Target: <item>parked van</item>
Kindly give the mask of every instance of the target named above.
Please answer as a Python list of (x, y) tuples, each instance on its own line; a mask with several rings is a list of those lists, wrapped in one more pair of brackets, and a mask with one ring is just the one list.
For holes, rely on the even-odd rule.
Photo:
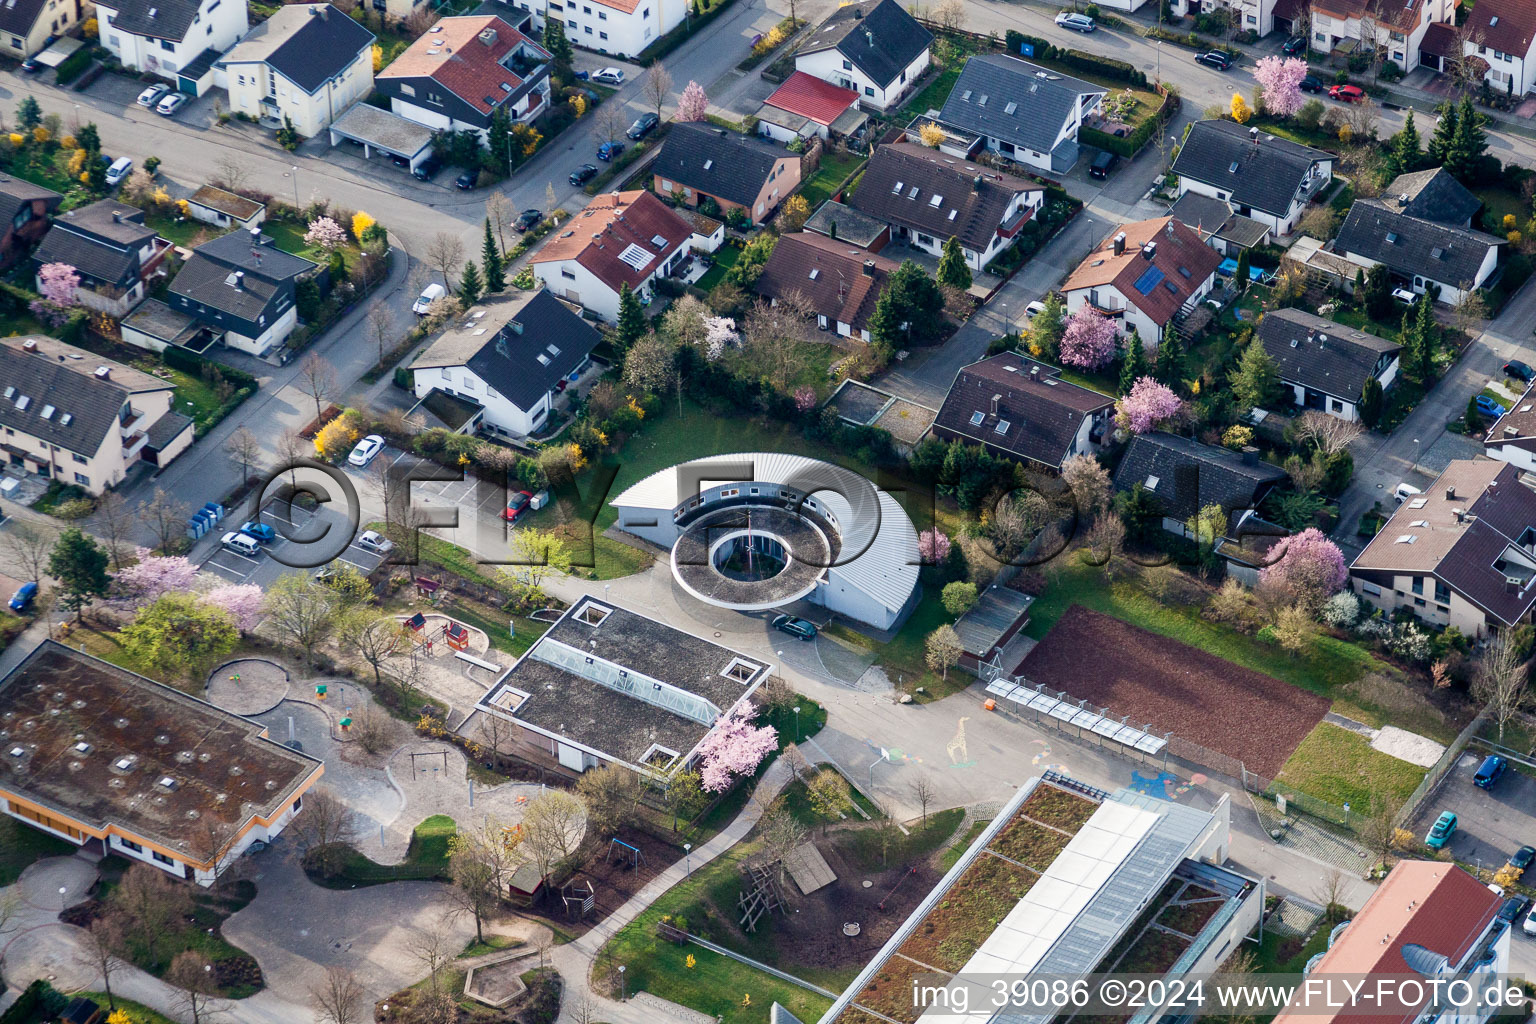
[(1101, 150), (1092, 162), (1089, 168), (1090, 176), (1097, 179), (1107, 179), (1109, 174), (1119, 162), (1118, 155), (1107, 150)]
[(133, 168), (133, 161), (126, 157), (120, 157), (111, 163), (106, 173), (105, 182), (110, 187), (116, 187), (130, 174)]
[(1474, 776), (1474, 784), (1485, 790), (1491, 790), (1507, 769), (1507, 762), (1505, 758), (1495, 755), (1489, 755), (1483, 761)]
[(1412, 497), (1417, 496), (1422, 494), (1422, 490), (1405, 482), (1400, 482), (1397, 486), (1394, 492), (1394, 497), (1397, 503), (1401, 503)]
[(426, 315), (433, 301), (446, 295), (446, 289), (442, 284), (434, 282), (428, 285), (413, 304), (412, 311), (419, 316)]
[(255, 559), (259, 557), (261, 549), (259, 544), (254, 538), (239, 532), (230, 532), (223, 536), (221, 542), (223, 548), (237, 554), (248, 558)]

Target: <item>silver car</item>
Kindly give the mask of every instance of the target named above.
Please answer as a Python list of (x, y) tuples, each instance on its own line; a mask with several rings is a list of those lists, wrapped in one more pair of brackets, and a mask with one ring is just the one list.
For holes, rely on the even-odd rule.
[(170, 91), (170, 86), (163, 84), (152, 84), (143, 90), (137, 97), (137, 104), (142, 107), (151, 108)]
[(186, 94), (177, 92), (167, 95), (156, 104), (155, 109), (158, 114), (168, 117), (172, 117), (184, 106), (190, 102), (191, 97)]
[(1096, 28), (1096, 24), (1093, 19), (1083, 14), (1066, 12), (1062, 12), (1055, 17), (1055, 25), (1085, 33), (1092, 33)]
[(614, 86), (621, 86), (624, 81), (624, 73), (621, 69), (613, 67), (606, 67), (591, 73), (591, 81)]

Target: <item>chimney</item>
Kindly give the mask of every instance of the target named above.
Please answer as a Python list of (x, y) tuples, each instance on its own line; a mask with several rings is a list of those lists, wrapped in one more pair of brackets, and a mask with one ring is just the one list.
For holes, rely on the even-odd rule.
[(1038, 364), (1033, 364), (1030, 369), (1030, 374), (1032, 378), (1038, 378), (1040, 368)]
[(122, 211), (114, 210), (112, 214), (112, 219), (114, 223), (122, 223)]
[(28, 352), (34, 352), (38, 351), (38, 346), (36, 340), (32, 339), (29, 339), (23, 342), (23, 349)]
[(1124, 254), (1126, 246), (1126, 236), (1123, 231), (1116, 234), (1113, 239), (1113, 251), (1114, 255), (1119, 256)]
[(1250, 127), (1249, 131), (1250, 137), (1255, 146), (1257, 147), (1259, 143), (1260, 129), (1256, 127)]
[(862, 8), (856, 8), (854, 16), (856, 20), (860, 20), (864, 17), (864, 13)]
[(990, 415), (994, 417), (998, 415), (1000, 401), (1002, 396), (999, 394), (993, 394), (990, 400)]
[(1455, 519), (1457, 523), (1465, 523), (1465, 509), (1457, 508), (1452, 510)]
[(1451, 501), (1456, 500), (1456, 493), (1453, 485), (1448, 485), (1445, 490), (1445, 494), (1446, 500)]
[(103, 380), (110, 379), (111, 368), (101, 364), (94, 372), (95, 378)]
[(1156, 242), (1149, 242), (1144, 245), (1141, 251), (1142, 258), (1149, 261), (1154, 258), (1156, 250)]
[(252, 226), (249, 230), (251, 241), (254, 246), (258, 246), (264, 244), (260, 226)]
[(1257, 448), (1252, 446), (1246, 446), (1242, 449), (1241, 456), (1242, 464), (1246, 466), (1256, 466), (1259, 461)]
[(863, 262), (863, 272), (864, 276), (872, 278), (875, 276), (876, 263), (872, 260), (867, 260)]
[(979, 173), (973, 179), (973, 193), (979, 194), (982, 188), (983, 178)]
[(480, 32), (477, 37), (482, 43), (488, 47), (494, 46), (497, 41), (497, 33), (494, 27), (488, 27)]

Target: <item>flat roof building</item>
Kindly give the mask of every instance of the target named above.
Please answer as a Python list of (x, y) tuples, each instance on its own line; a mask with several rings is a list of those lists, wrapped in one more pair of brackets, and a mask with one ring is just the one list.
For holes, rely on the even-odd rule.
[(83, 846), (97, 842), (107, 852), (150, 863), (175, 876), (210, 885), (219, 870), (256, 841), (274, 838), (300, 809), (303, 794), (323, 774), (322, 762), (267, 739), (265, 727), (124, 669), (46, 639), (0, 682), (0, 809), (34, 827)]

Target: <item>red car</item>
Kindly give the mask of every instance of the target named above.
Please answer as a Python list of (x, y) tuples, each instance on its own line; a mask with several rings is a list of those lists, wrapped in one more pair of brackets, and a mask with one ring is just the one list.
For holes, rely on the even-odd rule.
[(514, 522), (530, 509), (531, 500), (533, 496), (530, 492), (520, 491), (510, 498), (507, 505), (502, 514), (502, 518), (508, 522)]
[(1332, 86), (1329, 91), (1329, 97), (1344, 102), (1353, 102), (1360, 99), (1365, 95), (1361, 87), (1351, 84)]

